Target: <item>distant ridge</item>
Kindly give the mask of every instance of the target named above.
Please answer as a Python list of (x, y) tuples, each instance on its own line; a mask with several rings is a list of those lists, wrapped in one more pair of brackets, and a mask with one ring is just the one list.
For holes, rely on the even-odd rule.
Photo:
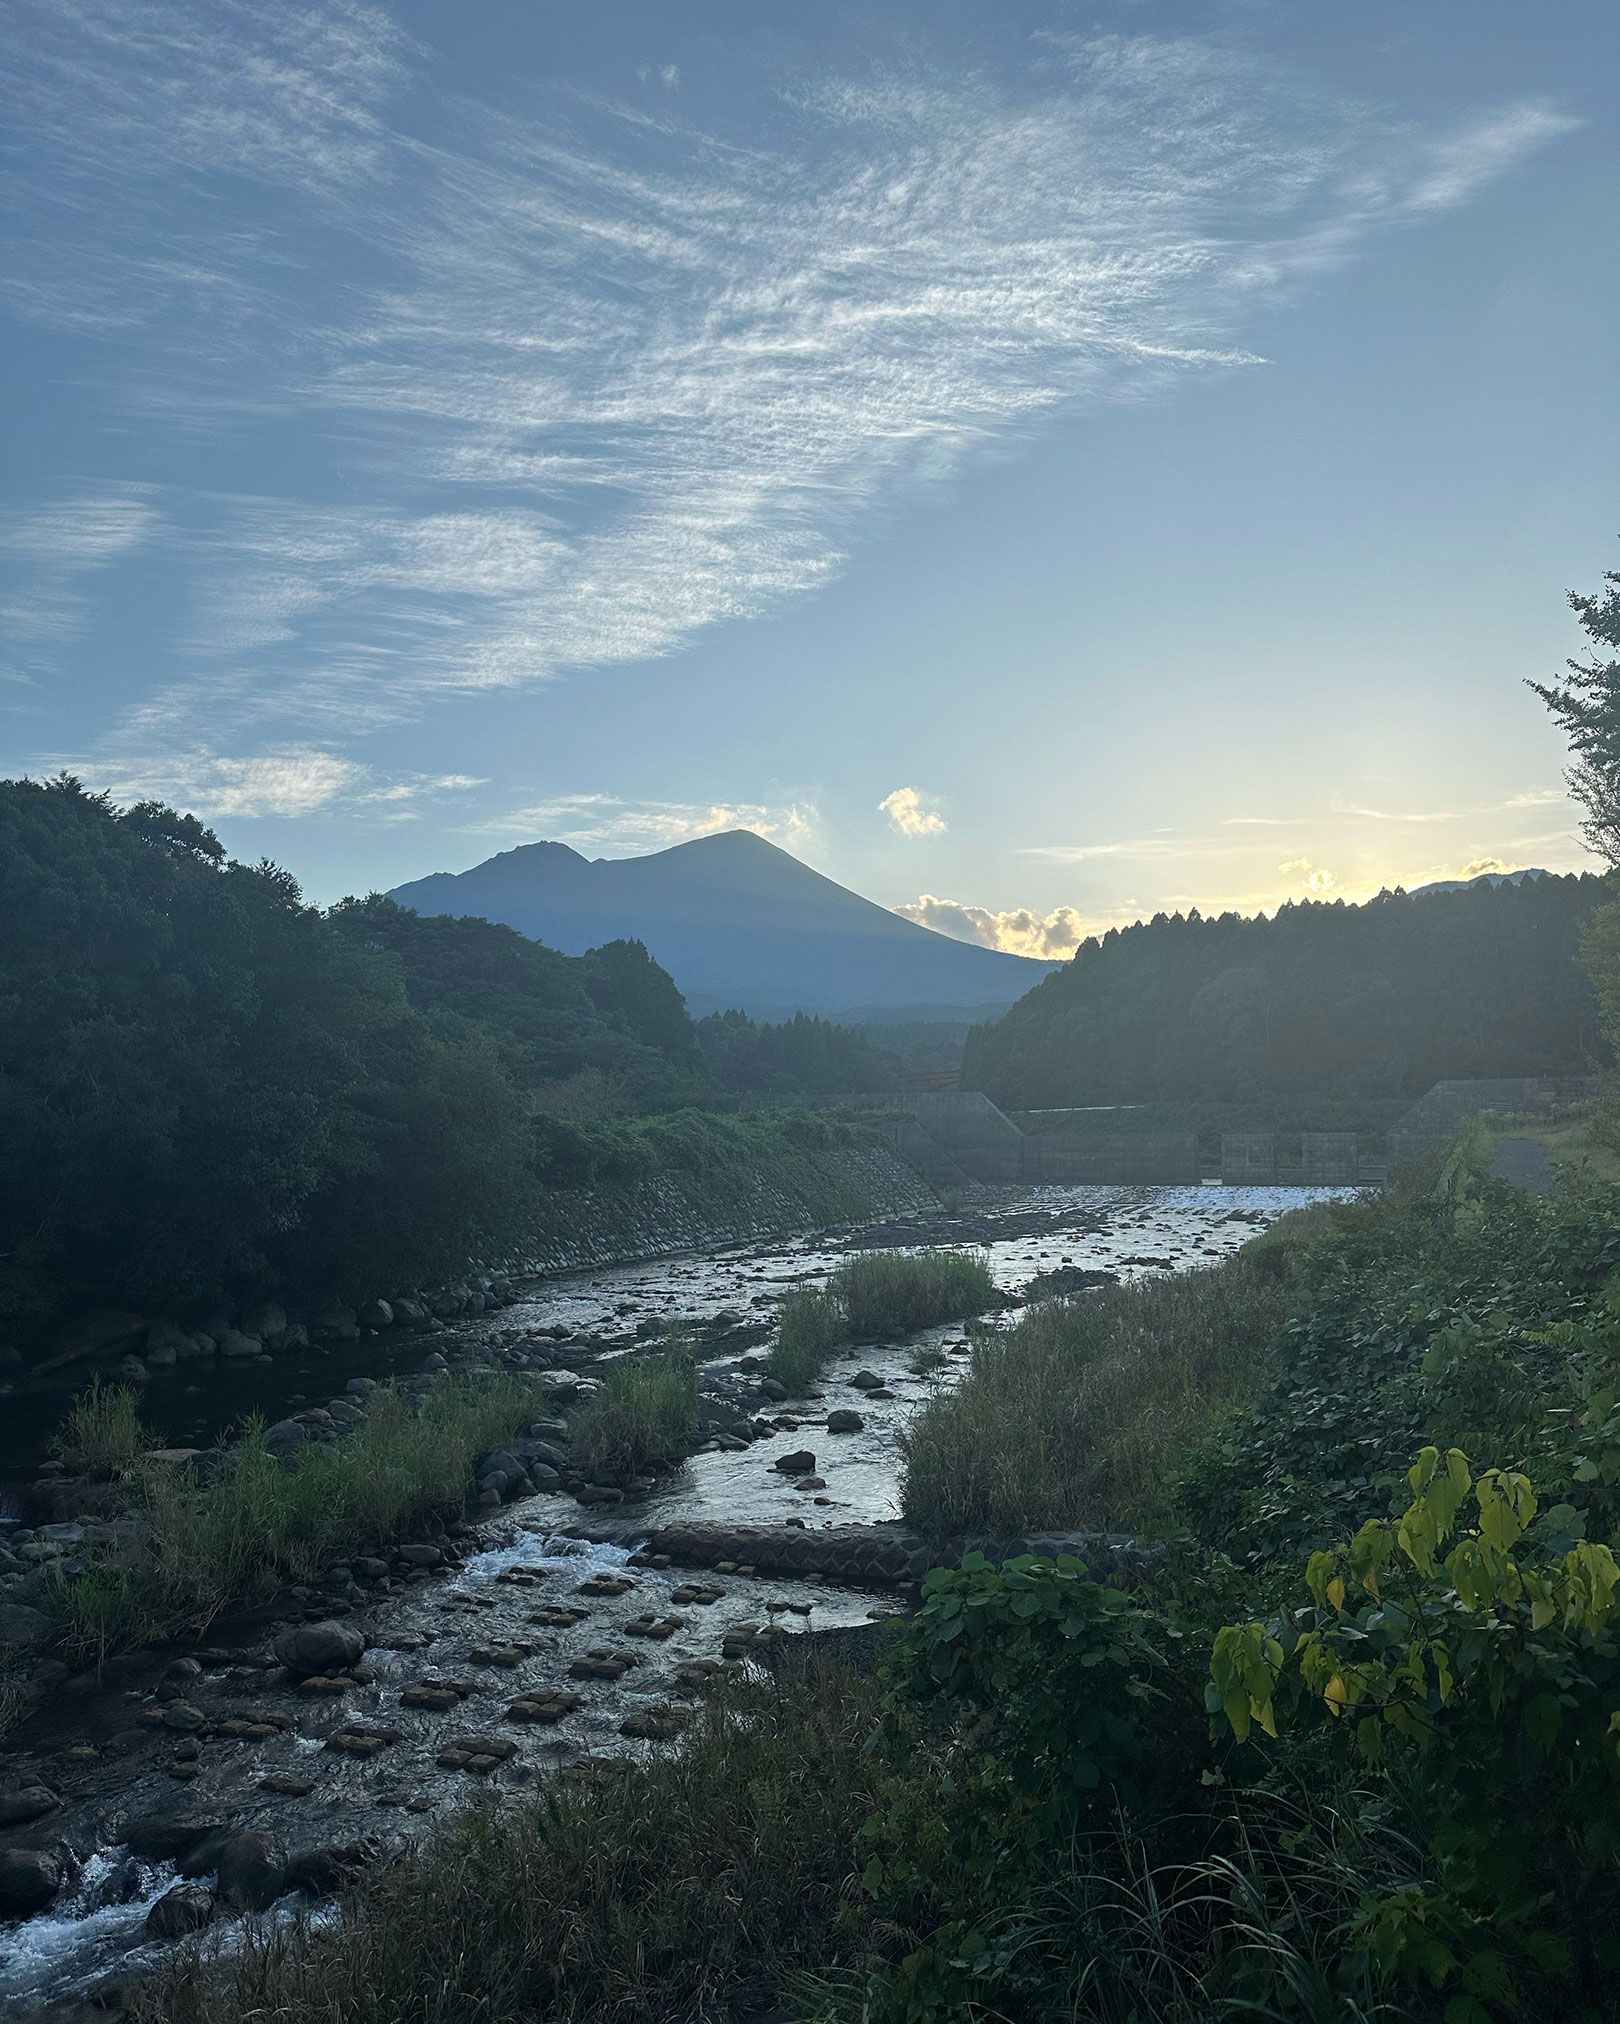
[(750, 831), (732, 831), (696, 839), (644, 857), (589, 860), (560, 842), (539, 842), (504, 852), (461, 874), (436, 874), (394, 889), (390, 897), (422, 914), (472, 915), (504, 923), (571, 956), (619, 938), (642, 940), (699, 1012), (733, 1006), (773, 1017), (792, 1010), (820, 1013), (856, 1006), (876, 1013), (887, 1007), (1002, 1010), (1042, 980), (1055, 965), (953, 940), (910, 921), (838, 885)]
[(1478, 874), (1474, 879), (1456, 879), (1435, 881), (1410, 890), (1409, 896), (1415, 897), (1439, 893), (1448, 893), (1483, 886), (1495, 888), (1505, 885), (1520, 886), (1527, 880), (1539, 880), (1549, 876), (1547, 872), (1539, 868), (1526, 868), (1510, 872)]

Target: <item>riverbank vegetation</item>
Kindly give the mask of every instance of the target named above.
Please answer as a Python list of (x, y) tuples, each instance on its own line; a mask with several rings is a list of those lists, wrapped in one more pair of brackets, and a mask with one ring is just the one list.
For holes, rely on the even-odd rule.
[(150, 1450), (156, 1438), (140, 1429), (133, 1396), (125, 1389), (94, 1389), (68, 1416), (67, 1439), (81, 1457), (121, 1469), (117, 1503), (134, 1526), (123, 1546), (99, 1551), (77, 1575), (45, 1578), (39, 1600), (49, 1613), (52, 1646), (73, 1660), (97, 1662), (113, 1651), (200, 1634), (227, 1609), (253, 1605), (281, 1586), (314, 1578), (351, 1553), (386, 1545), (411, 1529), (461, 1518), (476, 1458), (510, 1438), (538, 1411), (539, 1390), (521, 1376), (442, 1378), (415, 1404), (392, 1386), (372, 1391), (361, 1423), (334, 1444), (307, 1442), (285, 1457), (272, 1450), (262, 1423), (253, 1419), (206, 1481), (176, 1462), (137, 1459), (126, 1451), (131, 1438)]
[[(699, 1173), (709, 1193), (744, 1204), (771, 1190), (814, 1222), (863, 1214), (865, 1200), (830, 1174), (827, 1151), (864, 1140), (855, 1126), (793, 1112), (735, 1117), (736, 1091), (702, 1049), (675, 984), (638, 943), (616, 942), (573, 959), (481, 919), (422, 918), (377, 895), (318, 911), (278, 867), (236, 864), (202, 823), (154, 802), (123, 809), (68, 780), (0, 784), (0, 1060), (0, 1346), (39, 1350), (58, 1320), (96, 1306), (176, 1321), (264, 1298), (302, 1309), (442, 1283), (472, 1258), (498, 1258), (518, 1246), (557, 1192)], [(775, 1061), (776, 1084), (828, 1072), (840, 1049), (866, 1060), (867, 1044), (821, 1022), (749, 1029), (749, 1047)]]
[(834, 1270), (824, 1290), (797, 1289), (785, 1296), (777, 1310), (775, 1339), (765, 1364), (766, 1372), (799, 1394), (817, 1379), (840, 1350), (855, 1341), (908, 1334), (948, 1320), (964, 1319), (1001, 1305), (1001, 1298), (984, 1259), (973, 1253), (937, 1250), (917, 1251), (865, 1251), (852, 1253)]
[(659, 1353), (621, 1357), (609, 1365), (600, 1387), (574, 1415), (571, 1426), (570, 1452), (576, 1465), (593, 1483), (618, 1484), (684, 1458), (697, 1438), (698, 1394), (696, 1366), (690, 1353), (677, 1345)]

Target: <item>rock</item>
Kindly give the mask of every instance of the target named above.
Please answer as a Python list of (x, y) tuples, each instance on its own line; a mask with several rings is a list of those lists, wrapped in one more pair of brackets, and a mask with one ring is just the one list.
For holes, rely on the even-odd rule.
[(825, 1489), (826, 1485), (825, 1479), (817, 1475), (812, 1474), (795, 1480), (795, 1489), (807, 1492)]
[(182, 1859), (192, 1848), (226, 1830), (226, 1823), (217, 1819), (187, 1819), (175, 1816), (155, 1815), (133, 1816), (124, 1826), (122, 1838), (132, 1854), (146, 1861), (156, 1862)]
[(557, 1469), (542, 1461), (536, 1461), (530, 1467), (530, 1479), (537, 1490), (561, 1490), (564, 1479)]
[(285, 1419), (272, 1424), (266, 1431), (264, 1436), (265, 1444), (274, 1455), (284, 1456), (295, 1452), (309, 1436), (309, 1429), (296, 1419)]
[(163, 1712), (163, 1725), (167, 1728), (189, 1734), (196, 1732), (207, 1726), (208, 1717), (199, 1709), (183, 1700), (170, 1703)]
[(761, 1394), (772, 1401), (785, 1401), (790, 1395), (787, 1387), (776, 1379), (768, 1376), (760, 1379), (758, 1388)]
[(424, 1304), (413, 1297), (397, 1298), (390, 1303), (395, 1321), (418, 1327), (430, 1318)]
[(288, 1329), (288, 1318), (284, 1309), (276, 1302), (266, 1301), (249, 1308), (241, 1317), (240, 1326), (243, 1333), (262, 1339), (283, 1334)]
[(169, 1344), (160, 1344), (145, 1351), (145, 1362), (150, 1370), (173, 1367), (179, 1360), (179, 1351), (176, 1345)]
[(352, 1399), (362, 1400), (378, 1388), (377, 1380), (362, 1375), (349, 1379), (345, 1386), (345, 1394)]
[(220, 1896), (236, 1910), (265, 1911), (286, 1889), (284, 1865), (277, 1855), (271, 1835), (258, 1831), (227, 1828), (195, 1845), (181, 1861), (181, 1875), (189, 1880), (216, 1872)]
[(37, 1642), (44, 1633), (47, 1621), (44, 1613), (27, 1605), (11, 1603), (0, 1603), (0, 1645), (27, 1646)]
[(216, 1339), (216, 1347), (221, 1356), (229, 1358), (257, 1357), (263, 1353), (263, 1343), (261, 1338), (236, 1329), (227, 1329)]
[(178, 1466), (194, 1462), (201, 1451), (191, 1448), (161, 1448), (143, 1452), (142, 1460), (161, 1464)]
[(292, 1323), (283, 1330), (264, 1336), (265, 1349), (277, 1354), (284, 1354), (309, 1348), (310, 1340), (308, 1330), (302, 1323)]
[(849, 1409), (837, 1409), (829, 1413), (826, 1423), (828, 1432), (833, 1434), (858, 1433), (864, 1431), (864, 1421), (859, 1413)]
[(397, 1548), (396, 1558), (405, 1561), (407, 1565), (420, 1568), (434, 1568), (443, 1564), (444, 1556), (440, 1548), (429, 1543), (415, 1542)]
[(47, 1851), (28, 1849), (8, 1849), (0, 1852), (0, 1916), (22, 1918), (30, 1917), (52, 1902), (63, 1883), (62, 1866), (56, 1857)]
[(812, 1451), (801, 1450), (779, 1456), (770, 1466), (782, 1474), (798, 1477), (813, 1474), (816, 1464), (816, 1458)]
[(882, 1378), (869, 1370), (863, 1369), (848, 1380), (850, 1387), (865, 1391), (880, 1388), (883, 1384)]
[(152, 1905), (146, 1917), (145, 1930), (148, 1936), (156, 1940), (173, 1940), (200, 1929), (212, 1922), (216, 1909), (216, 1900), (212, 1890), (199, 1882), (183, 1882), (173, 1887)]
[(477, 1467), (477, 1472), (480, 1476), (499, 1471), (509, 1479), (514, 1479), (525, 1474), (523, 1463), (506, 1451), (493, 1451), (484, 1457)]
[(361, 1328), (380, 1329), (392, 1326), (395, 1318), (393, 1307), (386, 1300), (378, 1299), (369, 1303), (360, 1310), (357, 1323)]
[(305, 1678), (345, 1670), (358, 1662), (364, 1653), (364, 1637), (350, 1626), (329, 1619), (299, 1626), (284, 1633), (274, 1644), (274, 1656), (289, 1670)]
[(290, 1859), (286, 1867), (285, 1878), (287, 1885), (314, 1897), (330, 1895), (352, 1880), (361, 1870), (379, 1859), (382, 1849), (375, 1840), (364, 1838), (348, 1844), (331, 1844), (306, 1850)]
[(57, 1796), (42, 1785), (32, 1785), (11, 1793), (0, 1794), (0, 1828), (8, 1828), (27, 1824), (42, 1817), (60, 1804)]
[(138, 1384), (149, 1382), (151, 1373), (147, 1365), (140, 1357), (131, 1354), (125, 1356), (117, 1367), (116, 1375), (124, 1382)]

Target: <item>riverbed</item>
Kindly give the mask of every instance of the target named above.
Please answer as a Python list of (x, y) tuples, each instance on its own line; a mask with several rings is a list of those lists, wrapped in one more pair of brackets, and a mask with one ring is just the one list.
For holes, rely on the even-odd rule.
[[(145, 1911), (175, 1881), (175, 1864), (132, 1858), (122, 1837), (133, 1816), (169, 1813), (265, 1832), (289, 1852), (364, 1842), (378, 1859), (408, 1843), (479, 1788), (508, 1799), (585, 1754), (648, 1752), (676, 1737), (717, 1665), (747, 1666), (781, 1637), (861, 1625), (901, 1607), (894, 1592), (853, 1584), (633, 1563), (633, 1537), (682, 1519), (817, 1529), (898, 1518), (897, 1431), (966, 1361), (969, 1333), (957, 1323), (899, 1342), (853, 1344), (805, 1400), (767, 1401), (745, 1338), (766, 1336), (772, 1307), (790, 1287), (819, 1285), (853, 1247), (955, 1243), (981, 1250), (1000, 1289), (1016, 1297), (1037, 1274), (1069, 1268), (1128, 1279), (1215, 1263), (1316, 1190), (1089, 1188), (1021, 1190), (962, 1214), (570, 1274), (530, 1285), (504, 1310), (426, 1338), (394, 1331), (264, 1366), (199, 1374), (196, 1364), (152, 1380), (144, 1412), (166, 1437), (199, 1444), (251, 1406), (275, 1419), (295, 1401), (340, 1391), (349, 1377), (413, 1373), (431, 1351), (459, 1366), (542, 1349), (575, 1365), (626, 1352), (659, 1324), (683, 1323), (731, 1345), (701, 1362), (705, 1396), (784, 1423), (740, 1450), (711, 1445), (642, 1500), (612, 1511), (618, 1542), (570, 1537), (603, 1517), (563, 1494), (532, 1496), (491, 1516), (459, 1543), (461, 1564), (424, 1569), (347, 1618), (368, 1640), (362, 1678), (325, 1697), (301, 1692), (268, 1654), (269, 1625), (221, 1626), (185, 1696), (205, 1722), (196, 1754), (180, 1761), (162, 1717), (166, 1652), (68, 1683), (0, 1767), (0, 1788), (42, 1783), (62, 1802), (38, 1827), (74, 1848), (83, 1870), (47, 1913), (0, 1930), (0, 2016), (14, 2019), (149, 1963)], [(510, 1712), (560, 1692), (580, 1697), (554, 1721)], [(781, 1453), (810, 1449), (814, 1489), (772, 1466)], [(828, 1411), (856, 1405), (860, 1431), (829, 1435)], [(466, 1738), (500, 1742), (495, 1762), (461, 1750)], [(434, 1707), (410, 1690), (450, 1682)]]

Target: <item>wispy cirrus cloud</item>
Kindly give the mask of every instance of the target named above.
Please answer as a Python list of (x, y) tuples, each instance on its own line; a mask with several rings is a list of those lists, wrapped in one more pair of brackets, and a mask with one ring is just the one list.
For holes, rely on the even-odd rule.
[[(165, 496), (170, 541), (189, 588), (173, 644), (179, 670), (114, 735), (187, 744), (269, 726), (284, 741), (356, 736), (454, 695), (673, 653), (710, 626), (756, 616), (829, 582), (875, 516), (1084, 403), (1143, 399), (1186, 376), (1254, 366), (1242, 332), (1251, 312), (1396, 231), (1461, 203), (1569, 126), (1552, 107), (1522, 103), (1431, 133), (1194, 39), (1049, 37), (1022, 73), (953, 75), (912, 59), (883, 76), (777, 80), (721, 131), (684, 115), (672, 65), (654, 110), (554, 92), (476, 102), (442, 90), (427, 57), (382, 8), (340, 0), (295, 9), (227, 0), (69, 0), (11, 9), (12, 126), (37, 161), (7, 266), (20, 310), (46, 325), (131, 332), (130, 406), (210, 443), (279, 414), (324, 445), (306, 484), (237, 491)], [(320, 494), (327, 444), (342, 446), (342, 503)]]
[(374, 769), (338, 753), (312, 746), (286, 746), (239, 757), (202, 750), (186, 755), (163, 753), (111, 762), (60, 757), (56, 763), (123, 804), (150, 798), (176, 803), (208, 819), (308, 816), (342, 811), (365, 812), (388, 822), (415, 819), (414, 803), (482, 786), (479, 778), (462, 774), (381, 776)]
[(578, 849), (599, 848), (612, 854), (658, 850), (718, 832), (747, 829), (796, 852), (813, 846), (819, 839), (820, 816), (813, 803), (799, 802), (776, 805), (637, 801), (597, 792), (555, 797), (514, 809), (473, 826), (481, 833), (518, 835), (566, 843)]

